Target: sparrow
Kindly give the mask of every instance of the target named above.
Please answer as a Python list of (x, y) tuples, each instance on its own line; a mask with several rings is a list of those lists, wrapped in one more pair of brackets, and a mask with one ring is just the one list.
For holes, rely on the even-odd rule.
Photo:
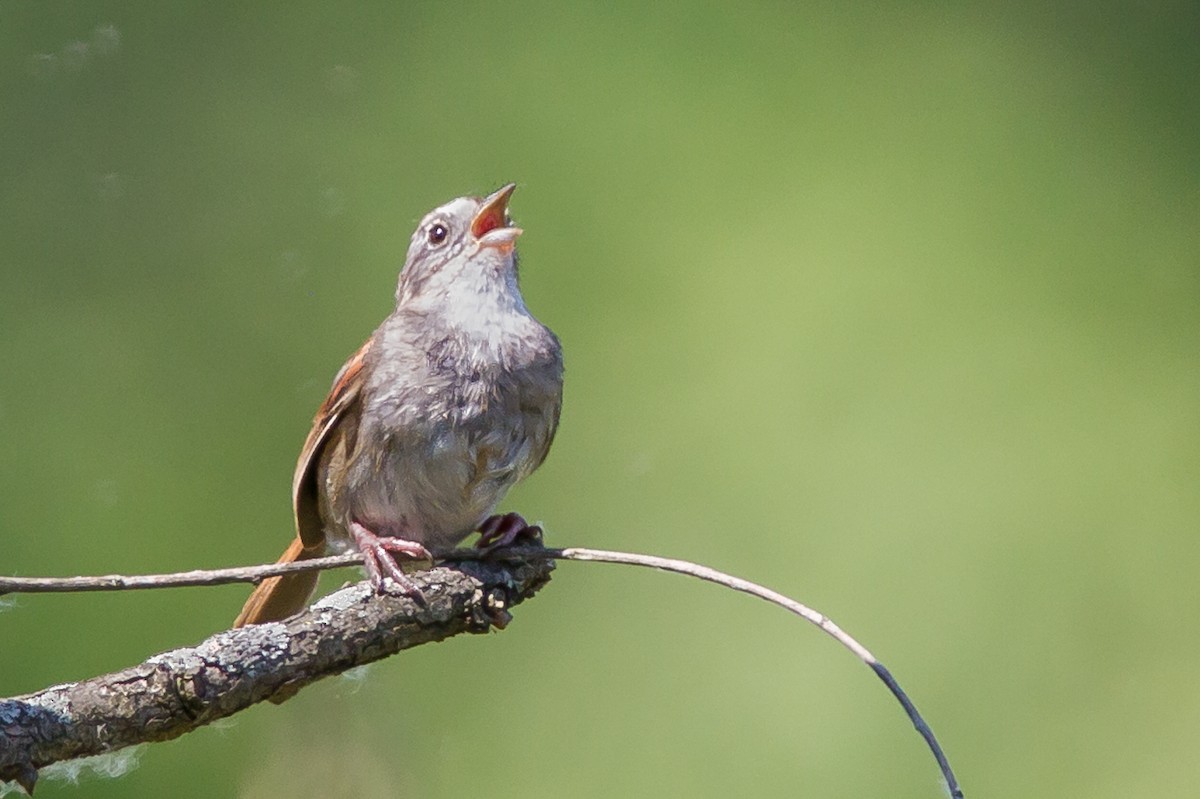
[[(341, 368), (318, 411), (297, 462), (292, 491), (296, 538), (280, 558), (281, 563), (358, 550), (375, 589), (383, 591), (388, 577), (407, 595), (421, 595), (396, 559), (431, 561), (430, 551), (454, 547), (475, 531), (481, 532), (480, 547), (491, 549), (540, 532), (517, 514), (494, 515), (495, 508), (510, 488), (533, 472), (545, 460), (558, 425), (562, 399), (563, 364), (560, 340), (528, 311), (519, 288), (516, 241), (523, 231), (512, 223), (507, 207), (516, 184), (507, 184), (486, 197), (458, 197), (425, 215), (414, 233), (398, 280), (395, 309)], [(304, 608), (316, 587), (317, 571), (267, 578), (252, 592), (234, 626), (284, 619)]]

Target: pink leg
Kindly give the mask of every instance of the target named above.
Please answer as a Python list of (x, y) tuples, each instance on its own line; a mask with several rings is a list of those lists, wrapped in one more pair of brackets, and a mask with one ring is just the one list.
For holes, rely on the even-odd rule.
[(535, 525), (529, 525), (522, 516), (516, 513), (500, 514), (494, 515), (485, 520), (478, 528), (481, 536), (476, 548), (484, 551), (490, 551), (520, 542), (538, 545), (542, 543), (542, 528)]
[(402, 571), (393, 554), (413, 560), (432, 560), (432, 556), (426, 548), (420, 543), (396, 537), (379, 536), (357, 522), (351, 522), (350, 529), (357, 546), (364, 558), (364, 563), (371, 581), (377, 591), (384, 592), (384, 577), (389, 577), (397, 583), (405, 595), (414, 598), (421, 598), (420, 588)]

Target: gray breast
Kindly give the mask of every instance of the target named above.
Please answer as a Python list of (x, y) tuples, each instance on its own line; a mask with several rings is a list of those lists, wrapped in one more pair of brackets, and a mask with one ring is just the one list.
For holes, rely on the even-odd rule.
[(353, 518), (378, 534), (398, 536), (438, 547), (453, 546), (478, 527), (515, 483), (532, 472), (544, 459), (556, 427), (561, 400), (562, 364), (556, 338), (529, 316), (532, 326), (500, 347), (472, 345), (468, 340), (448, 334), (436, 337), (400, 336), (373, 371), (373, 384), (367, 386), (357, 444), (351, 456), (342, 498), (332, 509), (338, 535)]

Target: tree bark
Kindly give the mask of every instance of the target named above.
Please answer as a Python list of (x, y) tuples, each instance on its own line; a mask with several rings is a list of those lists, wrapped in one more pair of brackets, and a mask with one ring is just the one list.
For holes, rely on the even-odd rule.
[(40, 768), (55, 762), (108, 752), (136, 744), (171, 739), (267, 699), (280, 703), (311, 682), (386, 657), (407, 648), (465, 633), (481, 633), (508, 625), (509, 608), (532, 595), (549, 580), (553, 560), (508, 563), (468, 561), (411, 574), (426, 598), (423, 604), (403, 596), (376, 594), (367, 583), (356, 584), (328, 596), (300, 614), (285, 621), (245, 627), (216, 634), (197, 646), (161, 653), (132, 668), (74, 683), (54, 686), (29, 695), (0, 700), (0, 780), (15, 780), (31, 793)]

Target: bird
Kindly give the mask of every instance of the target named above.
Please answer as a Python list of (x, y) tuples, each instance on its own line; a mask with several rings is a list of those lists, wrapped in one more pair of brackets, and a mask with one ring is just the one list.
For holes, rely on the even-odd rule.
[[(523, 231), (513, 223), (507, 206), (516, 186), (512, 182), (483, 197), (457, 197), (424, 216), (414, 232), (397, 283), (395, 308), (340, 370), (315, 417), (294, 471), (292, 494), (296, 537), (278, 561), (284, 563), (358, 550), (374, 588), (385, 592), (388, 577), (406, 594), (420, 599), (421, 593), (396, 560), (431, 561), (431, 550), (454, 547), (475, 531), (481, 532), (479, 547), (489, 549), (541, 534), (518, 514), (493, 512), (510, 488), (536, 470), (546, 458), (558, 426), (563, 394), (563, 357), (559, 338), (528, 311), (519, 287), (516, 241)], [(316, 587), (316, 571), (267, 578), (255, 588), (235, 622), (235, 627), (284, 619), (305, 608)]]

